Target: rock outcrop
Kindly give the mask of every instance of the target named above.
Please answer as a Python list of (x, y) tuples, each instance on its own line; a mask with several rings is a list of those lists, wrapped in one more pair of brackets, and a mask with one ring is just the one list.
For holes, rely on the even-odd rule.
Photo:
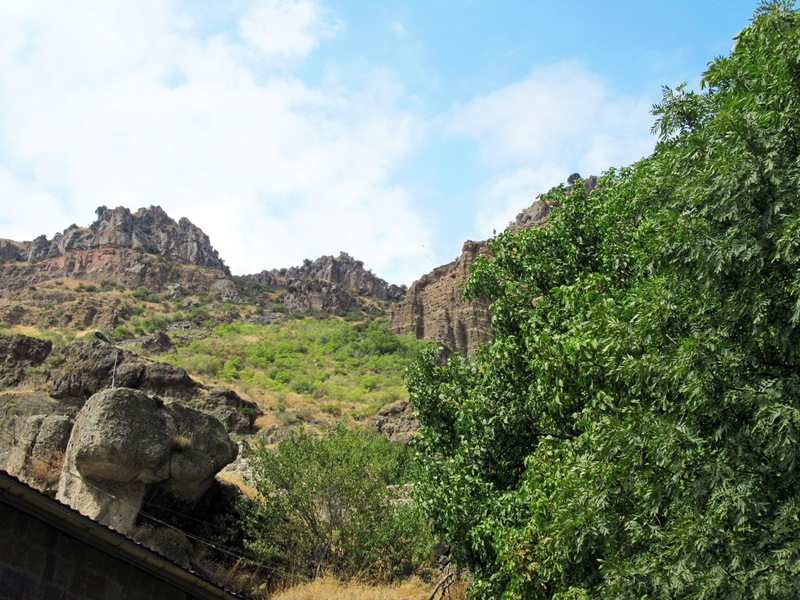
[(124, 207), (118, 207), (112, 210), (104, 207), (98, 208), (98, 219), (87, 228), (72, 225), (48, 241), (46, 236), (40, 236), (28, 245), (24, 256), (26, 260), (51, 258), (79, 250), (91, 250), (105, 247), (139, 249), (144, 253), (157, 254), (176, 262), (221, 270), (229, 276), (229, 270), (211, 245), (208, 236), (186, 218), (174, 222), (159, 205), (141, 209), (134, 213)]
[(7, 472), (32, 486), (45, 491), (51, 491), (60, 478), (64, 457), (64, 451), (69, 439), (73, 423), (71, 418), (64, 414), (41, 415), (30, 416), (26, 421), (19, 440), (12, 449), (8, 457), (5, 468)]
[(313, 261), (307, 259), (303, 265), (286, 269), (275, 269), (252, 275), (247, 275), (244, 279), (278, 290), (287, 290), (282, 301), (289, 312), (309, 310), (320, 310), (333, 314), (341, 314), (348, 311), (366, 306), (365, 300), (396, 302), (403, 298), (406, 292), (404, 288), (390, 284), (364, 268), (363, 262), (355, 259), (342, 251), (338, 257), (330, 256), (323, 256)]
[(419, 423), (413, 412), (410, 402), (401, 400), (385, 405), (378, 409), (375, 415), (368, 420), (369, 425), (379, 432), (384, 434), (393, 442), (408, 444), (419, 429)]
[(478, 254), (486, 251), (486, 243), (468, 241), (464, 244), (460, 257), (451, 263), (438, 267), (412, 284), (404, 300), (391, 308), (389, 325), (393, 331), (400, 334), (411, 333), (422, 339), (434, 340), (453, 351), (473, 352), (479, 344), (491, 338), (490, 315), (487, 301), (463, 302), (461, 289), (468, 276), (470, 266)]
[(55, 278), (68, 278), (98, 283), (109, 282), (133, 288), (143, 286), (153, 290), (176, 289), (189, 292), (201, 290), (215, 292), (225, 301), (242, 301), (229, 270), (210, 243), (208, 236), (184, 217), (175, 222), (158, 206), (140, 209), (134, 213), (122, 206), (114, 209), (98, 208), (98, 219), (88, 227), (71, 226), (49, 240), (44, 234), (29, 242), (0, 241), (0, 258), (4, 263), (0, 280), (0, 294), (23, 289)]
[(337, 284), (354, 292), (358, 295), (381, 300), (398, 301), (405, 295), (405, 290), (395, 285), (391, 285), (364, 268), (363, 262), (355, 259), (346, 253), (342, 251), (338, 257), (328, 256), (323, 256), (313, 261), (309, 261), (300, 266), (288, 269), (284, 277), (287, 286), (300, 282), (317, 280)]
[(13, 335), (9, 336), (0, 336), (0, 387), (6, 388), (16, 386), (25, 378), (27, 369), (38, 367), (45, 361), (52, 351), (52, 342), (48, 340), (42, 340), (22, 335)]
[[(412, 333), (419, 338), (438, 342), (450, 351), (458, 351), (470, 354), (482, 343), (493, 337), (489, 304), (486, 300), (478, 299), (471, 302), (464, 302), (461, 290), (468, 277), (470, 267), (476, 255), (487, 251), (486, 242), (466, 241), (461, 254), (455, 261), (436, 268), (412, 284), (403, 300), (393, 307), (390, 314), (390, 328), (399, 334)], [(516, 231), (542, 226), (552, 210), (551, 205), (538, 200), (529, 207), (520, 212), (507, 230)], [(587, 187), (596, 185), (596, 178), (589, 178)]]
[(57, 497), (85, 515), (126, 534), (134, 527), (145, 493), (157, 486), (180, 504), (190, 505), (197, 502), (210, 485), (216, 473), (236, 457), (237, 448), (227, 435), (221, 423), (211, 416), (178, 404), (167, 404), (140, 391), (126, 388), (106, 389), (91, 397), (77, 415), (67, 447), (64, 469), (60, 478)]
[(234, 391), (226, 387), (218, 386), (212, 388), (197, 400), (197, 405), (205, 411), (217, 417), (230, 433), (245, 434), (254, 433), (254, 427), (255, 419), (261, 412), (256, 403), (242, 398)]
[(178, 263), (159, 255), (153, 255), (128, 248), (104, 247), (87, 250), (78, 249), (40, 261), (11, 263), (4, 264), (0, 283), (0, 296), (57, 278), (67, 278), (96, 283), (107, 282), (133, 288), (142, 286), (154, 290), (162, 290), (177, 284), (186, 292), (203, 290), (215, 292), (224, 300), (239, 302), (241, 299), (234, 283), (223, 270)]

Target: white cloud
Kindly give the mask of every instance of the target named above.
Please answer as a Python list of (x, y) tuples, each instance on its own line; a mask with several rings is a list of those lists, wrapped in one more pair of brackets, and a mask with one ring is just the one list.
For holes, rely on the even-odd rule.
[(319, 3), (309, 0), (272, 0), (254, 6), (240, 22), (240, 30), (243, 38), (248, 44), (262, 53), (267, 58), (304, 58), (316, 47), (320, 40), (334, 34), (339, 25), (333, 21), (326, 20), (323, 8)]
[(483, 97), (475, 98), (454, 111), (449, 122), (449, 133), (454, 136), (471, 138), (477, 141), (481, 158), (492, 174), (491, 179), (481, 190), (476, 225), (483, 235), (490, 235), (493, 229), (502, 230), (519, 210), (529, 205), (537, 195), (564, 181), (574, 171), (584, 175), (599, 174), (609, 168), (631, 163), (652, 151), (654, 140), (648, 135), (652, 118), (649, 113), (650, 103), (645, 98), (614, 95), (605, 82), (575, 62), (563, 62), (551, 66), (535, 68), (524, 80), (509, 85)]
[(286, 61), (301, 61), (340, 25), (314, 1), (264, 1), (239, 16), (237, 27), (198, 34), (190, 18), (190, 5), (158, 0), (56, 4), (23, 0), (0, 3), (0, 192), (2, 199), (0, 237), (30, 238), (42, 232), (49, 235), (73, 222), (88, 224), (97, 206), (161, 206), (174, 218), (185, 216), (208, 233), (223, 258), (238, 274), (300, 263), (303, 258), (348, 251), (393, 283), (408, 283), (433, 266), (432, 255), (419, 250), (431, 246), (430, 230), (406, 191), (391, 181), (393, 172), (419, 144), (425, 124), (397, 106), (402, 89), (385, 72), (365, 73), (363, 87), (353, 91), (334, 86), (312, 87), (302, 81)]

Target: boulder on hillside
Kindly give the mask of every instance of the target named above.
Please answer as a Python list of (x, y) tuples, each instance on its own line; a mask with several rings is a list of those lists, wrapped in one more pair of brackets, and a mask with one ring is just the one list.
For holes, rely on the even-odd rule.
[(413, 409), (409, 401), (404, 400), (400, 400), (381, 407), (374, 416), (369, 419), (369, 424), (380, 433), (386, 434), (391, 441), (406, 444), (415, 436), (419, 429), (419, 422), (413, 413)]
[(225, 426), (230, 433), (244, 434), (253, 433), (255, 420), (261, 411), (255, 402), (243, 399), (237, 393), (230, 389), (222, 386), (217, 386), (210, 389), (206, 395), (200, 398), (199, 403), (200, 408), (216, 416)]
[(160, 488), (180, 506), (196, 503), (209, 486), (217, 472), (236, 457), (237, 448), (216, 418), (177, 404), (167, 404), (138, 390), (126, 388), (105, 389), (92, 396), (77, 415), (66, 451), (65, 467), (59, 482), (58, 498), (87, 516), (126, 534), (133, 528), (145, 494), (154, 488)]
[(166, 332), (162, 331), (156, 331), (141, 340), (141, 347), (146, 350), (156, 353), (164, 353), (174, 350), (174, 345)]

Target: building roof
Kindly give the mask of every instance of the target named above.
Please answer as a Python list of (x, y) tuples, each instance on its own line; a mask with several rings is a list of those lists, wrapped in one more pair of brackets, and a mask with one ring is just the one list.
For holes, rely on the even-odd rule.
[(112, 556), (180, 589), (201, 600), (230, 600), (244, 598), (235, 592), (224, 588), (196, 572), (186, 569), (114, 530), (83, 515), (69, 506), (49, 497), (0, 469), (0, 501), (31, 515), (70, 535), (106, 554)]

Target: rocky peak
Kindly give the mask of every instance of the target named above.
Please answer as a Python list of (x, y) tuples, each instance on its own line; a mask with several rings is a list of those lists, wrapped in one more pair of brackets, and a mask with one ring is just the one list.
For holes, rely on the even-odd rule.
[(100, 206), (97, 210), (98, 219), (87, 228), (72, 225), (49, 240), (43, 235), (29, 243), (24, 255), (28, 260), (52, 258), (77, 250), (89, 250), (109, 247), (134, 249), (151, 254), (161, 255), (173, 261), (203, 267), (208, 267), (222, 270), (227, 276), (231, 273), (211, 244), (207, 235), (185, 218), (175, 221), (158, 205), (147, 208), (141, 208), (134, 213), (122, 206), (112, 209)]
[(363, 262), (355, 259), (345, 252), (340, 252), (339, 257), (329, 256), (323, 256), (313, 261), (308, 260), (301, 266), (288, 269), (285, 276), (288, 285), (299, 282), (316, 280), (325, 281), (341, 285), (355, 292), (361, 296), (367, 296), (381, 300), (400, 300), (406, 294), (403, 289), (395, 285), (391, 285), (364, 268)]
[(404, 288), (390, 284), (364, 268), (363, 262), (352, 257), (343, 251), (337, 256), (323, 256), (313, 261), (307, 259), (302, 265), (285, 269), (266, 271), (246, 277), (260, 284), (287, 290), (284, 302), (288, 309), (294, 311), (310, 309), (321, 310), (332, 313), (340, 313), (357, 307), (363, 304), (359, 298), (368, 298), (376, 300), (397, 302), (407, 294)]

